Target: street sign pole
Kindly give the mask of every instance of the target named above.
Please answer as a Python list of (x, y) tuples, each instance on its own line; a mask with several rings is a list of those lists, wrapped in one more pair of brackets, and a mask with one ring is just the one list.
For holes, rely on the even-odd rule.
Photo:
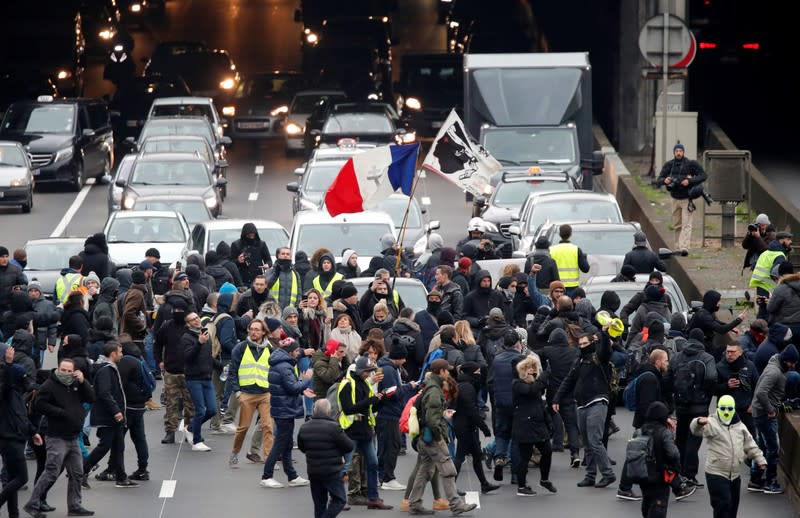
[[(668, 0), (664, 0), (663, 3), (665, 7), (663, 15), (664, 20), (662, 66), (662, 87), (663, 91), (662, 116), (662, 149), (665, 156), (669, 156), (667, 152), (668, 146), (667, 132), (668, 126), (668, 89), (669, 51), (669, 30), (666, 29), (669, 27), (669, 4)], [(656, 166), (659, 167), (661, 163)]]

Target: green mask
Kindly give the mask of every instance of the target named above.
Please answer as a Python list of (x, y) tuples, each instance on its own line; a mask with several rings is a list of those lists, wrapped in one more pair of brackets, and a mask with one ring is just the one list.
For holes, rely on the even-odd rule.
[(735, 414), (735, 401), (733, 397), (729, 395), (724, 395), (718, 399), (717, 412), (719, 419), (726, 425), (730, 425), (731, 422)]

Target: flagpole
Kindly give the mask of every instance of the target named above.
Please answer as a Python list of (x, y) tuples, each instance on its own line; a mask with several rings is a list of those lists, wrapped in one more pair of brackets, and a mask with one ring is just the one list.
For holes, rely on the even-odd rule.
[(402, 221), (400, 234), (398, 241), (398, 249), (396, 255), (395, 274), (392, 283), (392, 290), (394, 290), (397, 274), (400, 269), (401, 260), (403, 248), (403, 242), (405, 237), (407, 222), (416, 188), (419, 180), (419, 176), (417, 172), (416, 163), (418, 161), (419, 153), (419, 145), (417, 151), (417, 159), (415, 162), (415, 175), (408, 201), (407, 207)]

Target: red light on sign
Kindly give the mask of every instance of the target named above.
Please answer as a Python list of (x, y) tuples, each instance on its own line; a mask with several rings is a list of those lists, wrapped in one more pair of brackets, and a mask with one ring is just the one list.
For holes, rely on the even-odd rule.
[(702, 50), (712, 49), (716, 49), (717, 48), (717, 44), (713, 42), (705, 42), (701, 41), (700, 43), (699, 41), (699, 48)]
[(760, 44), (757, 42), (752, 42), (750, 43), (746, 43), (742, 44), (742, 48), (748, 50), (753, 50), (758, 51), (760, 48)]

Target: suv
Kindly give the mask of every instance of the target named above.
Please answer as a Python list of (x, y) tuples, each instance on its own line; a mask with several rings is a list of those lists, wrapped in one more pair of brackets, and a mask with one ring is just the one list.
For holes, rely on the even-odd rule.
[(110, 174), (114, 158), (114, 141), (109, 112), (104, 102), (92, 99), (72, 98), (54, 100), (51, 96), (41, 96), (35, 101), (26, 101), (14, 103), (8, 108), (0, 125), (0, 140), (12, 140), (23, 144), (31, 159), (36, 183), (55, 182), (66, 182), (76, 191), (80, 190), (88, 177), (95, 177), (99, 181)]
[(402, 101), (403, 115), (408, 117), (410, 126), (416, 130), (417, 134), (428, 137), (436, 135), (452, 109), (461, 112), (463, 108), (463, 56), (459, 54), (428, 53), (424, 54), (407, 54), (401, 58), (400, 79), (397, 89)]
[(170, 116), (174, 117), (195, 116), (203, 116), (207, 118), (219, 136), (223, 136), (223, 125), (213, 101), (210, 97), (188, 97), (165, 97), (154, 99), (151, 105), (149, 113), (147, 118)]

